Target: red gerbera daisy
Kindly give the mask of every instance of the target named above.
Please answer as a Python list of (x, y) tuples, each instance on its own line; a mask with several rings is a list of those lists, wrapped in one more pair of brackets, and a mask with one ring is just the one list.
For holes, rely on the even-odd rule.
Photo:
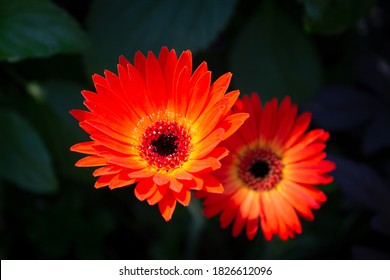
[(179, 58), (174, 51), (163, 47), (157, 59), (151, 51), (146, 58), (142, 53), (137, 52), (134, 59), (134, 66), (121, 55), (118, 66), (118, 75), (108, 71), (104, 71), (105, 77), (96, 74), (92, 77), (97, 93), (86, 90), (82, 91), (88, 111), (72, 110), (71, 114), (80, 122), (80, 126), (89, 134), (92, 141), (80, 143), (72, 146), (70, 150), (88, 155), (77, 162), (75, 166), (88, 167), (100, 167), (93, 172), (98, 178), (95, 184), (96, 188), (107, 186), (111, 189), (127, 186), (136, 183), (135, 194), (139, 200), (146, 200), (151, 205), (158, 203), (159, 209), (165, 220), (170, 220), (176, 205), (176, 201), (186, 206), (190, 200), (190, 190), (200, 190), (217, 193), (222, 192), (223, 188), (221, 184), (210, 172), (221, 167), (220, 160), (227, 155), (227, 149), (219, 146), (220, 142), (230, 136), (243, 122), (248, 117), (247, 113), (230, 114), (230, 109), (238, 98), (239, 92), (233, 91), (225, 94), (230, 82), (231, 73), (225, 74), (211, 85), (211, 73), (204, 61), (192, 74), (192, 56), (190, 51), (184, 51)]
[(224, 194), (208, 194), (200, 192), (199, 196), (204, 198), (204, 212), (207, 217), (211, 217), (221, 213), (220, 218), (221, 227), (224, 228), (233, 222), (233, 236), (237, 236), (246, 226), (246, 232), (248, 239), (253, 239), (260, 224), (266, 240), (270, 240), (275, 233), (285, 240), (302, 232), (301, 225), (298, 214), (309, 221), (314, 219), (311, 209), (318, 209), (326, 199), (325, 194), (314, 186), (318, 184), (328, 184), (334, 179), (327, 174), (335, 168), (335, 163), (323, 159), (327, 156), (324, 151), (325, 143), (330, 134), (321, 129), (316, 129), (306, 132), (311, 119), (311, 114), (307, 112), (297, 117), (297, 106), (291, 103), (290, 97), (286, 97), (278, 107), (277, 100), (273, 99), (262, 108), (260, 100), (256, 93), (250, 97), (246, 96), (233, 107), (233, 113), (250, 112), (250, 117), (237, 132), (224, 143), (230, 151), (229, 155), (222, 160), (222, 168), (214, 173), (224, 186)]

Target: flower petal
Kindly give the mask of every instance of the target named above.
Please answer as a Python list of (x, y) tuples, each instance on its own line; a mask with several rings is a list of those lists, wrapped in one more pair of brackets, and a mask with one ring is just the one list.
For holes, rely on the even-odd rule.
[(153, 193), (155, 193), (157, 189), (157, 185), (151, 180), (142, 180), (138, 182), (134, 190), (135, 196), (141, 201), (145, 200), (145, 199), (150, 197)]
[(176, 206), (176, 200), (171, 191), (168, 190), (164, 197), (158, 202), (158, 206), (161, 214), (165, 220), (165, 221), (169, 221), (171, 218), (173, 213)]

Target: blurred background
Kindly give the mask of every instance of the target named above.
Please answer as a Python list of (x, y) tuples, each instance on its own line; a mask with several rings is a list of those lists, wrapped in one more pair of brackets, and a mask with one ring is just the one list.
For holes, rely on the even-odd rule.
[[(389, 259), (390, 255), (390, 47), (390, 2), (385, 0), (187, 0), (84, 0), (0, 0), (0, 255), (2, 259)], [(136, 50), (158, 52), (163, 45), (176, 49), (178, 54), (187, 49), (193, 51), (195, 67), (205, 60), (213, 72), (213, 80), (223, 73), (233, 72), (232, 89), (240, 89), (243, 95), (257, 91), (263, 100), (290, 95), (302, 111), (308, 110), (313, 113), (312, 127), (323, 127), (332, 134), (327, 147), (328, 156), (337, 163), (334, 184), (322, 187), (329, 200), (316, 212), (314, 222), (303, 221), (303, 234), (284, 243), (277, 237), (267, 243), (261, 233), (251, 242), (242, 234), (237, 238), (231, 238), (231, 228), (220, 230), (218, 218), (207, 220), (202, 216), (200, 201), (193, 199), (189, 208), (178, 206), (171, 221), (165, 224), (157, 209), (135, 199), (132, 186), (111, 191), (106, 188), (95, 190), (92, 169), (73, 167), (81, 155), (69, 152), (70, 145), (89, 139), (68, 112), (72, 108), (83, 108), (81, 89), (93, 89), (91, 78), (93, 73), (103, 74), (104, 69), (115, 70), (119, 55), (124, 55), (131, 61)]]

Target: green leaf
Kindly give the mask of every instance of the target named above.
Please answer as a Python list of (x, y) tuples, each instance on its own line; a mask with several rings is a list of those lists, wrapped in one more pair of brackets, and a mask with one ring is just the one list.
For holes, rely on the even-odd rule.
[(188, 48), (194, 52), (207, 48), (209, 44), (213, 42), (227, 23), (234, 9), (236, 0), (200, 0), (196, 1), (166, 0), (161, 1), (153, 0), (135, 0), (131, 1), (115, 0), (110, 1), (104, 0), (94, 0), (87, 20), (89, 33), (94, 43), (94, 49), (87, 54), (86, 61), (89, 73), (113, 68), (117, 63), (119, 55), (125, 55), (131, 60), (138, 49), (145, 53), (150, 50), (158, 52), (164, 44), (170, 48), (175, 48), (178, 53)]
[(45, 57), (60, 53), (71, 53), (85, 51), (88, 46), (88, 41), (86, 36), (76, 21), (62, 9), (53, 4), (48, 1), (40, 0), (0, 0), (0, 60), (16, 61), (28, 58), (41, 57)]
[(294, 102), (300, 102), (308, 99), (321, 86), (322, 72), (317, 54), (310, 41), (288, 16), (281, 11), (274, 7), (271, 1), (264, 1), (264, 3), (236, 39), (230, 54), (230, 63), (233, 71), (235, 87), (240, 89), (242, 93), (258, 92), (263, 100), (271, 99), (273, 97), (281, 98), (287, 95), (291, 95)]
[(357, 21), (367, 13), (374, 3), (374, 0), (358, 0), (360, 1), (352, 0), (304, 0), (303, 2), (305, 10), (304, 21), (305, 29), (309, 32), (324, 34), (338, 34), (343, 32), (356, 25)]
[(36, 193), (50, 193), (56, 191), (58, 188), (57, 182), (48, 153), (39, 136), (29, 123), (19, 115), (12, 111), (6, 110), (0, 110), (0, 129), (1, 133), (0, 142), (0, 176), (26, 190)]

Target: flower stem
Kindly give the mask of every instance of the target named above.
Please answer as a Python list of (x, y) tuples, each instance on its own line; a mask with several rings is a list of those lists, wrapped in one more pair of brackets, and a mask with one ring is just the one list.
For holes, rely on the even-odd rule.
[(191, 218), (191, 222), (188, 229), (189, 229), (189, 237), (187, 243), (186, 258), (189, 259), (195, 259), (198, 252), (197, 251), (200, 240), (200, 236), (205, 223), (204, 217), (202, 213), (200, 200), (196, 199), (193, 199), (187, 208), (189, 209), (189, 211)]

